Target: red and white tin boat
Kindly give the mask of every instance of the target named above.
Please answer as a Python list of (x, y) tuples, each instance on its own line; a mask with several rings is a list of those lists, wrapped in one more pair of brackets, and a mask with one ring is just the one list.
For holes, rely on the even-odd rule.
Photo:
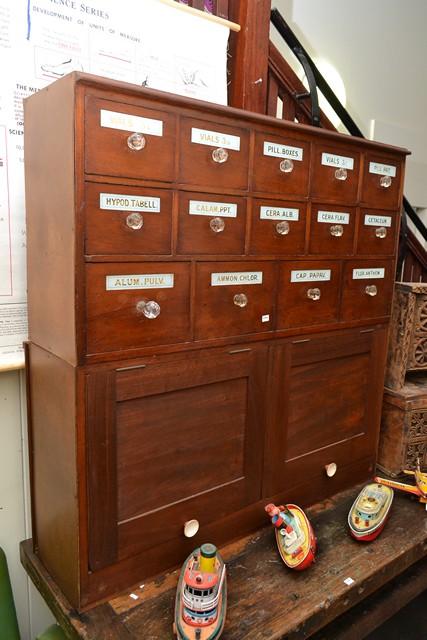
[(279, 506), (273, 504), (269, 504), (264, 508), (270, 517), (275, 530), (276, 540), (279, 552), (284, 562), (289, 568), (300, 571), (306, 569), (315, 561), (316, 543), (316, 539), (313, 530), (309, 521), (303, 510), (296, 505), (290, 504)]
[(372, 483), (365, 486), (359, 494), (351, 507), (348, 517), (348, 523), (351, 535), (359, 541), (368, 542), (372, 541), (378, 537), (385, 525), (390, 510), (394, 495), (393, 491), (390, 487), (376, 483)]

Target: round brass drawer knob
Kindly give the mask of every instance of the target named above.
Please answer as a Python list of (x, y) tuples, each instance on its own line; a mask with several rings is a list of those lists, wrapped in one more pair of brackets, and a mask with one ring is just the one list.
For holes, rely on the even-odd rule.
[(337, 464), (334, 462), (332, 462), (326, 465), (325, 466), (325, 470), (326, 474), (328, 477), (332, 477), (336, 474), (337, 470)]
[(221, 147), (220, 148), (214, 149), (212, 152), (212, 157), (213, 161), (220, 164), (225, 163), (228, 159), (229, 155), (227, 150)]
[(245, 293), (241, 293), (239, 294), (235, 294), (233, 300), (234, 304), (237, 306), (242, 308), (247, 306), (248, 302), (248, 298)]
[(193, 519), (186, 522), (185, 521), (184, 528), (184, 533), (185, 537), (189, 538), (194, 537), (197, 533), (199, 529), (199, 522), (197, 519)]
[(370, 296), (372, 297), (376, 296), (378, 292), (377, 287), (376, 285), (367, 285), (365, 288), (365, 293)]
[(330, 235), (334, 237), (340, 237), (343, 235), (344, 231), (344, 229), (342, 225), (341, 224), (337, 224), (335, 225), (331, 225), (330, 228)]
[(379, 227), (375, 229), (375, 236), (378, 238), (382, 239), (386, 237), (387, 235), (387, 229), (384, 227)]
[(307, 298), (308, 298), (314, 301), (318, 301), (319, 300), (321, 296), (321, 292), (319, 288), (311, 288), (307, 290)]
[(348, 176), (347, 169), (345, 168), (337, 168), (335, 171), (335, 178), (340, 181), (344, 181), (347, 180)]
[(137, 303), (136, 308), (138, 313), (143, 315), (148, 319), (155, 319), (160, 315), (161, 309), (160, 305), (156, 301), (152, 300), (148, 301), (142, 300)]
[(146, 139), (142, 134), (134, 132), (127, 139), (127, 144), (130, 149), (136, 151), (138, 151), (143, 150), (146, 144)]
[(280, 235), (286, 235), (288, 234), (290, 230), (290, 226), (288, 222), (286, 221), (281, 221), (276, 224), (276, 232)]
[(216, 233), (220, 233), (220, 232), (224, 231), (225, 225), (225, 224), (224, 220), (220, 217), (215, 217), (210, 220), (209, 225), (212, 231)]
[(383, 188), (388, 188), (390, 187), (392, 183), (392, 179), (390, 176), (386, 175), (380, 177), (380, 186)]
[(126, 219), (126, 224), (130, 229), (134, 230), (138, 230), (142, 228), (143, 226), (143, 216), (139, 213), (135, 212), (130, 214), (129, 214)]
[(288, 159), (285, 159), (281, 161), (279, 165), (280, 171), (284, 173), (288, 173), (292, 172), (294, 168), (294, 164), (292, 160)]

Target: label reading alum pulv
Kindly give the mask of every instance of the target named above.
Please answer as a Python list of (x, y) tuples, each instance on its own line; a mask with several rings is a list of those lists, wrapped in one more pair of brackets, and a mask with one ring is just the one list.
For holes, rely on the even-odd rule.
[(160, 211), (160, 199), (161, 198), (109, 193), (100, 193), (99, 204), (100, 208), (104, 210), (138, 211), (144, 211), (156, 213)]
[(163, 136), (163, 121), (144, 117), (101, 109), (100, 114), (100, 126), (110, 128), (127, 131), (131, 131), (141, 133), (158, 136)]
[(353, 279), (381, 279), (385, 277), (385, 268), (371, 268), (369, 269), (353, 269)]
[(233, 203), (228, 203), (204, 201), (190, 200), (189, 203), (189, 214), (194, 215), (229, 217), (237, 217), (237, 204)]
[(264, 141), (263, 155), (275, 157), (286, 158), (299, 161), (303, 161), (303, 148), (295, 147), (274, 142)]
[(121, 290), (144, 289), (174, 288), (174, 274), (137, 274), (125, 275), (112, 275), (106, 276), (106, 290)]
[(330, 166), (338, 168), (343, 168), (353, 170), (354, 166), (354, 158), (348, 157), (326, 153), (322, 153), (321, 160), (321, 164), (326, 166)]
[(250, 271), (248, 272), (227, 272), (211, 273), (211, 286), (243, 285), (249, 285), (262, 284), (263, 278), (263, 272), (254, 272)]

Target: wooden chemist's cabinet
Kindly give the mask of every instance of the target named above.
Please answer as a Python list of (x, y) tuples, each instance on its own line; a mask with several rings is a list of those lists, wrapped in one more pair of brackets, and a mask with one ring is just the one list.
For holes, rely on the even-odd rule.
[(178, 564), (203, 540), (222, 544), (267, 523), (263, 507), (267, 501), (294, 501), (306, 505), (371, 477), (376, 457), (387, 333), (393, 287), (405, 155), (407, 151), (314, 128), (80, 74), (70, 74), (26, 100), (25, 142), (30, 340), (27, 346), (29, 381), (33, 523), (35, 550), (72, 604), (82, 609), (155, 573)]

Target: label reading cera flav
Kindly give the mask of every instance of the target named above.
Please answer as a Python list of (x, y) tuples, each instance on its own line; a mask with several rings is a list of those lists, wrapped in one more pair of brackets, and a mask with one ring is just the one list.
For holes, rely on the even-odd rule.
[(229, 217), (237, 217), (237, 204), (233, 203), (211, 202), (207, 201), (189, 200), (189, 214), (194, 215)]
[(291, 282), (308, 282), (323, 281), (327, 281), (331, 280), (331, 269), (327, 269), (323, 270), (291, 270)]
[(326, 153), (322, 153), (321, 160), (321, 164), (326, 166), (330, 166), (338, 168), (343, 168), (353, 170), (354, 166), (354, 158), (348, 157)]
[(249, 285), (262, 284), (263, 278), (263, 273), (260, 271), (250, 271), (246, 272), (227, 272), (211, 273), (211, 286), (241, 285)]
[(337, 223), (342, 224), (349, 224), (350, 218), (350, 214), (348, 213), (329, 211), (318, 211), (317, 221), (323, 223), (328, 223), (333, 224)]
[(385, 268), (370, 268), (368, 269), (353, 269), (353, 279), (381, 279), (385, 277)]
[(133, 132), (142, 133), (158, 136), (163, 136), (163, 121), (154, 119), (101, 109), (100, 114), (100, 123), (101, 127), (104, 127)]
[(106, 290), (122, 290), (145, 289), (174, 288), (174, 274), (168, 274), (143, 274), (121, 275), (112, 275), (106, 276)]
[(285, 220), (298, 221), (299, 217), (299, 209), (278, 207), (260, 206), (260, 219), (271, 220)]
[(369, 162), (369, 173), (380, 175), (387, 175), (391, 177), (396, 177), (396, 166), (383, 164), (374, 162)]
[(387, 227), (391, 227), (392, 219), (390, 216), (381, 216), (369, 214), (365, 214), (364, 221), (364, 226), (371, 226), (380, 227), (378, 226)]
[(240, 137), (220, 132), (196, 128), (191, 128), (191, 142), (204, 145), (227, 148), (238, 151), (240, 150)]
[(161, 198), (109, 193), (99, 193), (99, 205), (101, 209), (108, 210), (135, 211), (147, 211), (155, 213), (160, 212), (160, 199)]
[(303, 161), (303, 148), (295, 147), (278, 143), (268, 141), (264, 141), (263, 155), (267, 156), (285, 158), (286, 158), (298, 161)]

